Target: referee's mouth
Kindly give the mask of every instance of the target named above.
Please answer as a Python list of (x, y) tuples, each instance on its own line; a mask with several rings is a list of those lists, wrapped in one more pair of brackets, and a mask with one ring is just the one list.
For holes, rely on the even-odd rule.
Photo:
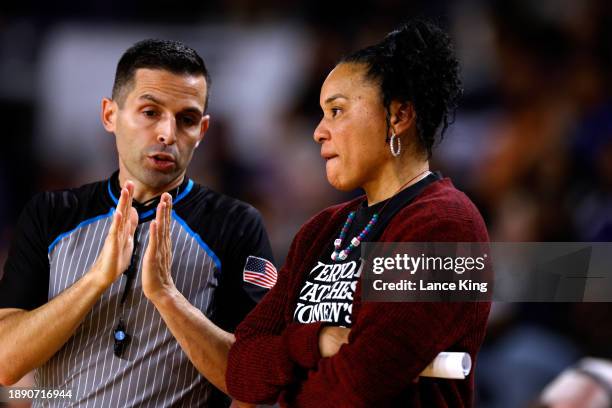
[(152, 164), (154, 168), (161, 170), (168, 170), (174, 168), (176, 164), (176, 161), (173, 155), (165, 153), (157, 153), (146, 157), (151, 164)]

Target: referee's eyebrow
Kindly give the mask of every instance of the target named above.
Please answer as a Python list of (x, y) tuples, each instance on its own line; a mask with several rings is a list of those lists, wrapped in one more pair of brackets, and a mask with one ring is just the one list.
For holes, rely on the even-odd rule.
[(160, 105), (163, 105), (163, 103), (158, 99), (152, 95), (150, 94), (143, 94), (138, 97), (138, 99), (141, 99), (148, 100)]
[[(138, 97), (138, 99), (142, 99), (147, 100), (159, 105), (164, 105), (162, 101), (158, 99), (154, 96), (150, 94), (143, 94)], [(195, 107), (188, 107), (182, 110), (185, 112), (189, 112), (194, 113), (201, 117), (205, 114), (199, 108)]]

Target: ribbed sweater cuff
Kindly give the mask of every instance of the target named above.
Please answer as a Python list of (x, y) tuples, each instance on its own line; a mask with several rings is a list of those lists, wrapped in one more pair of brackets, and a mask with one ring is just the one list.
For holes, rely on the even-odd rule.
[(304, 368), (309, 369), (316, 367), (317, 363), (321, 358), (319, 347), (319, 334), (324, 322), (316, 322), (307, 324), (295, 323), (291, 323), (285, 328), (284, 337), (287, 347), (289, 358), (294, 362)]

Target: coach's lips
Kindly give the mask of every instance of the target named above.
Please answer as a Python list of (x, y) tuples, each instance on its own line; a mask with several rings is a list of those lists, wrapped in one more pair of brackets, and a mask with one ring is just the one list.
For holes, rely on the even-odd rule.
[(325, 152), (321, 151), (321, 157), (326, 161), (328, 161), (333, 158), (338, 157), (338, 155), (330, 152)]

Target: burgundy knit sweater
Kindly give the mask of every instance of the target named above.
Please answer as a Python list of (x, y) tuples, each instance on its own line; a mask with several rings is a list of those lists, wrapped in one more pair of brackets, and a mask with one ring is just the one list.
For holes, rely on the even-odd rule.
[[(490, 304), (486, 302), (460, 303), (402, 303), (362, 302), (358, 283), (352, 311), (353, 321), (348, 344), (343, 345), (337, 354), (329, 358), (321, 358), (317, 340), (322, 323), (301, 324), (293, 321), (296, 299), (308, 272), (331, 240), (336, 236), (347, 216), (362, 201), (363, 197), (322, 211), (303, 226), (292, 243), (285, 265), (279, 273), (277, 284), (237, 328), (235, 344), (230, 351), (226, 378), (229, 395), (240, 401), (255, 403), (272, 403), (280, 400), (281, 406), (302, 407), (463, 407), (473, 405), (474, 369), (466, 380), (420, 378), (416, 382), (418, 375), (438, 353), (445, 350), (469, 352), (474, 362), (484, 336)], [(471, 201), (446, 178), (429, 185), (390, 221), (379, 240), (389, 242), (488, 242), (487, 230), (480, 214)]]

